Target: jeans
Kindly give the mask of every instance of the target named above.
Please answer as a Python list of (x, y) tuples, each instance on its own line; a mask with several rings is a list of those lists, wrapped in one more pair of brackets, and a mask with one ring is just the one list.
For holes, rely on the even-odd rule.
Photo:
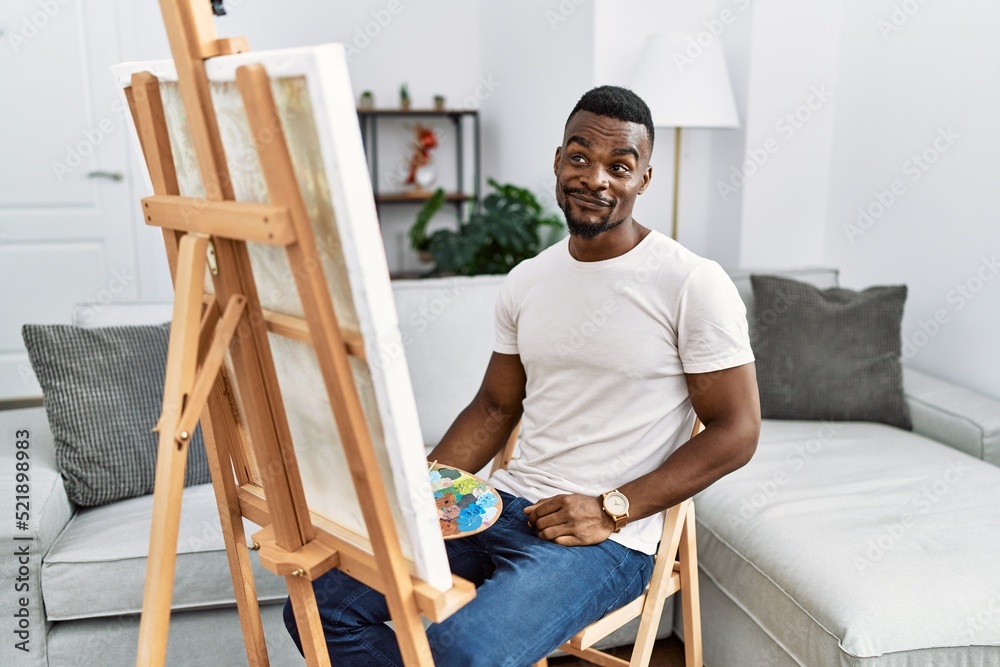
[[(531, 502), (500, 491), (505, 506), (495, 525), (474, 536), (445, 541), (452, 572), (476, 584), (477, 596), (447, 619), (426, 629), (436, 667), (526, 667), (536, 662), (591, 623), (641, 595), (652, 573), (653, 557), (608, 540), (593, 546), (566, 547), (538, 538), (522, 510)], [(331, 660), (334, 666), (389, 667), (403, 665), (394, 631), (384, 623), (391, 618), (383, 595), (334, 568), (313, 582)], [(285, 601), (284, 622), (301, 653), (301, 645), (290, 603)]]

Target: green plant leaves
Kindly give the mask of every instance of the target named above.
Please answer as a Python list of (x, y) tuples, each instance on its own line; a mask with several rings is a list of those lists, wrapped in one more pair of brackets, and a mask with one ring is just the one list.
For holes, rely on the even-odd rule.
[[(487, 183), (496, 191), (485, 197), (480, 210), (471, 212), (468, 220), (459, 224), (458, 230), (437, 230), (428, 237), (426, 231), (429, 221), (441, 208), (444, 202), (444, 191), (439, 189), (422, 208), (409, 232), (411, 243), (416, 250), (429, 250), (436, 265), (431, 275), (450, 274), (467, 275), (507, 273), (522, 260), (538, 254), (557, 231), (563, 229), (563, 223), (557, 214), (543, 215), (542, 207), (531, 191), (509, 184), (501, 184), (490, 178)], [(551, 233), (544, 240), (540, 231), (547, 226)]]
[(423, 251), (428, 250), (428, 238), (426, 232), (427, 226), (430, 220), (443, 206), (445, 199), (445, 193), (442, 188), (438, 188), (422, 207), (418, 214), (415, 222), (411, 227), (409, 231), (410, 242), (413, 248), (418, 251)]

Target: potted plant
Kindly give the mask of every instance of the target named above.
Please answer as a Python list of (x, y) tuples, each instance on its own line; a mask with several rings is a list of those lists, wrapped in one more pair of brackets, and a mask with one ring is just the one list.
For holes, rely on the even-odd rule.
[(400, 85), (399, 97), (400, 95), (400, 108), (404, 110), (410, 110), (410, 99), (407, 82)]
[(443, 111), (445, 108), (445, 99), (444, 95), (437, 94), (433, 97), (433, 101), (434, 109), (438, 111)]
[(507, 273), (522, 260), (534, 256), (557, 238), (564, 225), (558, 214), (545, 214), (533, 193), (526, 189), (489, 179), (488, 183), (495, 190), (483, 200), (482, 210), (473, 211), (466, 222), (460, 222), (457, 230), (439, 229), (428, 236), (426, 229), (434, 214), (438, 212), (445, 202), (445, 193), (439, 188), (422, 208), (409, 232), (411, 243), (415, 251), (428, 253), (436, 265), (429, 275), (434, 276), (445, 274), (467, 275)]
[(373, 94), (370, 90), (366, 90), (361, 93), (358, 105), (360, 109), (374, 109), (374, 99)]

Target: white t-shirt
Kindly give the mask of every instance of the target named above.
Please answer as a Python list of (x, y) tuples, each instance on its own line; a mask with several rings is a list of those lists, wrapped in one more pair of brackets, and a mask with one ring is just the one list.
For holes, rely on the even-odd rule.
[[(507, 468), (492, 475), (490, 482), (497, 488), (532, 501), (568, 492), (597, 496), (655, 470), (689, 437), (695, 419), (684, 373), (703, 373), (739, 366), (753, 361), (744, 306), (732, 281), (716, 262), (699, 257), (660, 232), (652, 231), (626, 254), (603, 261), (579, 262), (569, 254), (568, 237), (514, 268), (505, 281), (496, 304), (496, 353), (518, 354), (527, 376), (520, 449)], [(653, 555), (662, 530), (662, 514), (629, 523), (610, 539), (629, 547)]]

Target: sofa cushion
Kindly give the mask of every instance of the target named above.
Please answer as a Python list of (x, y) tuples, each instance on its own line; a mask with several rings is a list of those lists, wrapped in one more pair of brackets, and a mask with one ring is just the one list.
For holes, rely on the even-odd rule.
[[(88, 329), (64, 325), (24, 325), (23, 336), (33, 368), (43, 389), (45, 407), (55, 440), (57, 460), (70, 499), (81, 506), (95, 506), (153, 492), (158, 435), (152, 430), (158, 421), (161, 409), (170, 325), (155, 326), (124, 326)], [(185, 485), (205, 483), (211, 479), (199, 426), (189, 443)]]
[[(45, 557), (41, 577), (47, 619), (51, 621), (139, 613), (141, 609), (150, 533), (153, 496), (143, 496), (100, 507), (80, 509)], [(233, 588), (212, 484), (188, 487), (183, 493), (172, 608), (176, 610), (234, 604)], [(287, 596), (283, 579), (262, 568), (256, 555), (252, 556), (258, 600), (277, 601)], [(244, 520), (247, 541), (260, 527)]]
[(1000, 571), (995, 564), (1000, 548), (1000, 469), (918, 435), (879, 424), (764, 420), (757, 452), (749, 464), (696, 496), (699, 563), (703, 573), (800, 663), (814, 665), (861, 665), (865, 658), (884, 657), (871, 663), (890, 665), (940, 664), (927, 657), (949, 647), (999, 647)]
[[(239, 617), (234, 607), (189, 611), (171, 615), (165, 661), (166, 667), (246, 667), (248, 661)], [(140, 619), (137, 615), (54, 623), (45, 638), (50, 660), (44, 665), (69, 666), (131, 667), (136, 664)], [(285, 628), (282, 616), (283, 603), (260, 605), (269, 667), (302, 667), (305, 663)], [(23, 661), (11, 662), (12, 667), (22, 667)]]
[(909, 429), (910, 421), (903, 393), (900, 331), (906, 292), (906, 286), (871, 287), (860, 292), (837, 288), (822, 290), (801, 282), (775, 276), (751, 276), (755, 299), (755, 324), (754, 349), (762, 415), (766, 418), (874, 421)]
[[(492, 352), (495, 335), (494, 306), (505, 276), (477, 276), (418, 280), (394, 281), (392, 285), (412, 384), (425, 445), (436, 445), (458, 415), (471, 401), (479, 388)], [(442, 351), (442, 341), (449, 341), (446, 350)]]
[(85, 328), (92, 328), (131, 325), (153, 325), (169, 321), (173, 318), (173, 302), (120, 302), (102, 303), (92, 302), (74, 304), (71, 315), (71, 324)]
[(764, 274), (781, 276), (809, 284), (821, 289), (833, 288), (839, 286), (839, 270), (830, 268), (803, 268), (799, 269), (758, 271), (751, 271), (743, 270), (730, 272), (729, 274), (746, 306), (747, 315), (750, 320), (751, 337), (753, 333), (753, 315), (755, 311), (755, 305), (751, 280), (752, 275)]
[(914, 431), (932, 439), (946, 444), (975, 457), (1000, 466), (1000, 400), (931, 376), (912, 368), (904, 367), (904, 387)]

